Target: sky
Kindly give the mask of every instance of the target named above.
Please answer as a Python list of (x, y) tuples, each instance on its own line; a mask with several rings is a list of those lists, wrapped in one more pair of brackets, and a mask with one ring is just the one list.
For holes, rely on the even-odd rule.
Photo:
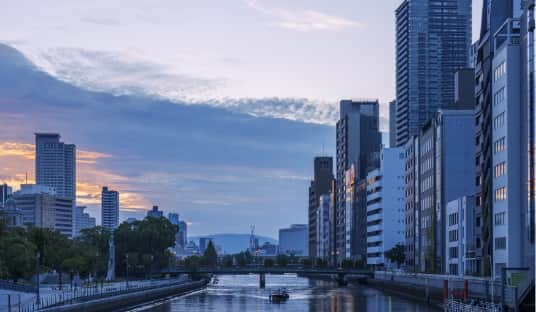
[[(165, 212), (177, 212), (191, 223), (191, 233), (199, 235), (221, 232), (246, 232), (253, 223), (260, 233), (277, 238), (277, 229), (293, 223), (306, 223), (307, 185), (312, 173), (312, 158), (320, 153), (334, 155), (334, 123), (337, 117), (337, 102), (343, 98), (378, 98), (382, 104), (382, 130), (387, 130), (387, 104), (394, 96), (394, 11), (401, 0), (366, 1), (362, 0), (293, 0), (215, 0), (179, 1), (175, 0), (83, 1), (2, 0), (0, 15), (0, 42), (19, 51), (32, 63), (57, 81), (33, 77), (42, 84), (21, 87), (18, 93), (7, 89), (0, 96), (0, 171), (0, 180), (16, 185), (33, 173), (33, 133), (41, 130), (60, 132), (65, 141), (79, 146), (78, 202), (89, 205), (90, 213), (98, 217), (98, 192), (104, 184), (121, 190), (122, 217), (140, 216), (153, 204), (159, 204)], [(475, 0), (473, 24), (479, 25), (481, 2)], [(40, 93), (45, 82), (63, 94)], [(270, 208), (289, 217), (284, 219), (266, 214)], [(473, 37), (479, 32), (474, 26)], [(203, 120), (206, 115), (210, 126)]]

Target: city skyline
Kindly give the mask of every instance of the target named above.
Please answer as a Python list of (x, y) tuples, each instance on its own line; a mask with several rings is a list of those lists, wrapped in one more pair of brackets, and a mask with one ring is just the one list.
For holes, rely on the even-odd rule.
[[(249, 100), (235, 102), (232, 106), (220, 98), (215, 102), (206, 100), (207, 107), (190, 100), (173, 98), (169, 105), (159, 105), (157, 100), (170, 97), (156, 92), (148, 95), (157, 99), (150, 103), (126, 104), (108, 116), (100, 116), (101, 121), (82, 120), (89, 110), (94, 117), (107, 110), (106, 105), (93, 103), (73, 113), (68, 102), (35, 101), (27, 107), (7, 107), (13, 104), (4, 98), (0, 105), (1, 121), (9, 130), (0, 135), (1, 151), (0, 159), (6, 164), (0, 173), (0, 178), (16, 188), (29, 175), (29, 182), (34, 180), (31, 174), (31, 133), (39, 131), (60, 132), (67, 142), (75, 142), (78, 148), (78, 203), (86, 206), (92, 216), (100, 217), (98, 196), (103, 185), (110, 185), (121, 192), (122, 209), (120, 221), (132, 216), (142, 216), (154, 203), (167, 212), (179, 212), (191, 222), (193, 234), (200, 235), (223, 232), (239, 227), (246, 233), (250, 223), (256, 223), (260, 233), (276, 237), (276, 229), (283, 226), (275, 217), (261, 212), (272, 206), (277, 206), (276, 214), (291, 212), (289, 223), (305, 223), (307, 217), (303, 210), (303, 198), (307, 198), (307, 189), (302, 183), (311, 179), (312, 173), (309, 163), (310, 155), (336, 156), (332, 140), (337, 112), (337, 100), (343, 96), (380, 98), (382, 130), (386, 130), (387, 102), (394, 97), (394, 70), (384, 67), (378, 75), (386, 91), (365, 87), (355, 77), (361, 75), (343, 75), (327, 85), (322, 79), (323, 88), (305, 83), (307, 90), (324, 90), (322, 94), (308, 93), (292, 84), (288, 86), (297, 89), (296, 94), (286, 91), (243, 95)], [(212, 106), (224, 107), (223, 116), (252, 125), (230, 131), (220, 142), (212, 142), (211, 131), (198, 130), (195, 145), (213, 145), (220, 148), (227, 141), (235, 141), (234, 150), (246, 148), (248, 157), (259, 159), (242, 165), (230, 159), (212, 161), (201, 148), (192, 155), (179, 159), (175, 157), (185, 140), (162, 140), (168, 131), (180, 131), (167, 120), (147, 130), (146, 140), (155, 138), (151, 147), (163, 155), (154, 156), (132, 143), (112, 144), (121, 136), (109, 132), (110, 125), (127, 124), (125, 132), (136, 133), (142, 129), (131, 125), (139, 122), (138, 112), (147, 110), (146, 105), (152, 105), (156, 116), (163, 119), (171, 112), (182, 113), (186, 110), (202, 114)], [(394, 10), (400, 1), (362, 6), (341, 1), (329, 8), (319, 3), (297, 3), (293, 8), (281, 3), (272, 5), (286, 12), (325, 12), (319, 15), (296, 14), (302, 21), (301, 25), (313, 25), (310, 19), (329, 16), (340, 17), (334, 21), (351, 20), (363, 24), (365, 30), (351, 23), (338, 29), (331, 18), (328, 29), (291, 29), (276, 16), (262, 12), (277, 11), (261, 2), (234, 3), (253, 17), (264, 16), (258, 26), (265, 31), (274, 31), (278, 36), (290, 33), (299, 37), (301, 43), (309, 42), (309, 37), (319, 41), (334, 34), (349, 38), (375, 28), (376, 23), (366, 24), (344, 11), (352, 9), (364, 16), (366, 12), (380, 14), (393, 23), (383, 23), (379, 29), (386, 39), (378, 41), (383, 51), (381, 63), (394, 65)], [(61, 25), (47, 25), (44, 29), (45, 37), (60, 37), (67, 41), (51, 41), (50, 46), (21, 28), (19, 33), (0, 34), (3, 42), (20, 49), (29, 59), (48, 73), (82, 89), (95, 89), (114, 94), (124, 85), (120, 78), (106, 81), (107, 88), (97, 88), (83, 84), (102, 77), (88, 77), (83, 81), (74, 81), (69, 78), (77, 75), (71, 70), (92, 57), (111, 55), (96, 43), (94, 54), (87, 53), (76, 62), (70, 62), (73, 50), (65, 51), (62, 47), (81, 48), (76, 37), (59, 35), (55, 32)], [(127, 64), (115, 64), (112, 56), (107, 64), (118, 72), (131, 74), (139, 70), (140, 77), (159, 76), (158, 72), (146, 71), (156, 59), (150, 53), (141, 58), (128, 59)], [(71, 21), (74, 28), (84, 25), (96, 33), (106, 31), (106, 21), (86, 20), (79, 23)], [(234, 194), (244, 185), (266, 185), (275, 184), (264, 191), (256, 190), (250, 196)], [(315, 56), (339, 69), (345, 61), (338, 62), (325, 48)], [(259, 143), (255, 138), (269, 124), (271, 129), (284, 125), (284, 129), (265, 138), (268, 142)], [(247, 225), (232, 220), (225, 212), (230, 207), (238, 207), (237, 214), (248, 219)], [(350, 69), (364, 65), (356, 61), (354, 52), (344, 52), (345, 56), (352, 59)], [(283, 154), (276, 160), (262, 164), (266, 153)], [(266, 87), (274, 85), (281, 87), (277, 79), (268, 81), (251, 79)], [(320, 109), (307, 103), (320, 101), (330, 103), (329, 109)], [(171, 199), (162, 199), (165, 193), (178, 191), (184, 195)], [(473, 24), (480, 16), (478, 0), (474, 5)], [(229, 218), (228, 227), (222, 229), (216, 219)], [(13, 3), (7, 11), (16, 16), (20, 9)], [(254, 135), (237, 134), (245, 129), (255, 129)], [(287, 131), (297, 134), (288, 140), (281, 138)], [(81, 71), (94, 72), (101, 67), (84, 67)], [(241, 99), (230, 91), (223, 98)], [(204, 194), (200, 190), (208, 186), (214, 193)], [(81, 126), (68, 121), (71, 113)], [(82, 9), (78, 8), (72, 18), (80, 18)], [(57, 64), (62, 56), (71, 63)], [(193, 84), (180, 85), (180, 90), (187, 90)], [(335, 90), (337, 85), (345, 85), (345, 90)], [(351, 43), (356, 50), (363, 43)], [(260, 61), (269, 63), (277, 60), (271, 58)], [(211, 221), (203, 220), (204, 215), (211, 215)], [(297, 147), (293, 147), (295, 141), (305, 142)], [(31, 122), (26, 124), (19, 121), (30, 118)], [(384, 78), (390, 76), (391, 83), (385, 83)], [(220, 123), (215, 130), (229, 125)], [(92, 7), (87, 12), (103, 10)], [(232, 157), (244, 156), (234, 151)], [(39, 52), (62, 52), (54, 55)], [(35, 112), (41, 112), (44, 117), (40, 119)], [(58, 67), (45, 66), (46, 61)], [(282, 197), (282, 205), (274, 197)], [(53, 14), (44, 8), (44, 15)], [(216, 115), (221, 111), (215, 110), (210, 113)], [(103, 129), (89, 129), (97, 125)], [(44, 119), (54, 117), (56, 122)], [(37, 128), (29, 128), (28, 124), (33, 124)], [(257, 205), (261, 200), (267, 203)]]

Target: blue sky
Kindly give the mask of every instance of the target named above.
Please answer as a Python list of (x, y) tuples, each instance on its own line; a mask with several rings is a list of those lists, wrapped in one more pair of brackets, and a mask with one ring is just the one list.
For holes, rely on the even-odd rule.
[[(0, 41), (20, 51), (41, 70), (75, 90), (58, 86), (62, 94), (40, 94), (40, 87), (24, 85), (17, 94), (0, 93), (0, 123), (10, 126), (0, 134), (0, 142), (4, 150), (0, 155), (1, 170), (0, 180), (21, 182), (21, 174), (31, 169), (32, 132), (45, 130), (61, 132), (66, 141), (75, 143), (83, 150), (86, 161), (80, 171), (80, 198), (86, 200), (92, 212), (97, 213), (94, 196), (99, 184), (107, 183), (125, 192), (123, 216), (138, 215), (151, 204), (160, 204), (165, 211), (175, 211), (191, 222), (191, 233), (246, 232), (251, 224), (256, 224), (260, 233), (275, 237), (279, 227), (298, 222), (306, 223), (307, 181), (311, 177), (312, 158), (323, 150), (333, 155), (333, 125), (337, 115), (337, 101), (342, 98), (377, 98), (385, 104), (394, 97), (394, 11), (401, 0), (363, 1), (200, 0), (196, 1), (54, 1), (21, 0), (3, 2), (0, 14)], [(474, 24), (478, 24), (481, 2), (476, 0)], [(384, 104), (382, 125), (386, 125), (386, 108)], [(73, 94), (84, 99), (69, 98)], [(275, 216), (267, 213), (272, 208)]]

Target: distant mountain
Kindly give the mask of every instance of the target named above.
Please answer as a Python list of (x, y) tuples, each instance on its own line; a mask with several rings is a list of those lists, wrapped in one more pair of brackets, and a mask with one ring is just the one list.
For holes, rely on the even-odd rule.
[[(192, 240), (198, 245), (200, 237), (208, 237), (212, 238), (216, 245), (220, 245), (224, 251), (224, 252), (232, 254), (234, 253), (238, 253), (245, 250), (249, 247), (250, 234), (216, 234), (212, 235), (196, 236), (188, 237), (188, 240)], [(278, 244), (278, 241), (274, 239), (269, 237), (261, 236), (256, 235), (255, 237), (259, 240), (259, 246), (267, 242), (274, 244)]]

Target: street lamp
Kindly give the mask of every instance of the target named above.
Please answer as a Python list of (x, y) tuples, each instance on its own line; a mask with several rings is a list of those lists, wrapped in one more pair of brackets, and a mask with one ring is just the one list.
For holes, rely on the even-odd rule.
[(40, 253), (38, 250), (36, 253), (36, 286), (37, 284), (36, 291), (36, 304), (39, 306), (41, 304), (40, 295), (40, 271), (39, 273), (40, 267), (39, 263), (40, 259)]
[(128, 289), (129, 286), (128, 281), (128, 253), (126, 253), (126, 288)]

